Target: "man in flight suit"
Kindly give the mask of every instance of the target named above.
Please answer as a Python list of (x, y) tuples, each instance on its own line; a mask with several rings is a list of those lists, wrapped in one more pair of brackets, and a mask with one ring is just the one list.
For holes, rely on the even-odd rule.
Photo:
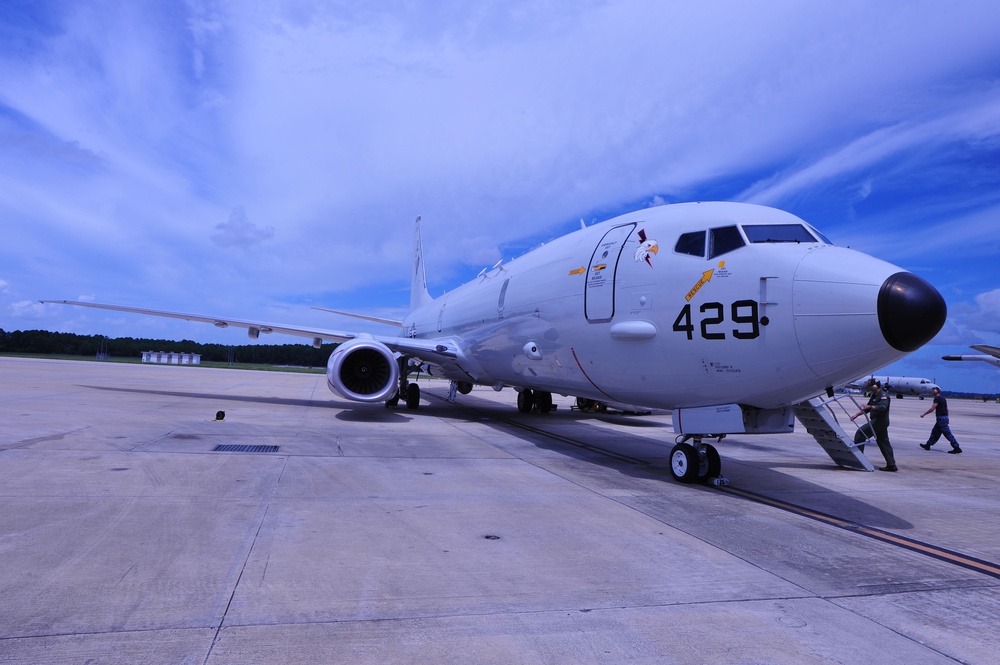
[(881, 382), (873, 378), (868, 381), (868, 390), (872, 393), (868, 402), (857, 414), (850, 417), (852, 421), (867, 412), (869, 416), (877, 444), (886, 462), (886, 466), (880, 467), (880, 471), (894, 472), (898, 470), (895, 462), (892, 448), (888, 436), (890, 398), (882, 389)]

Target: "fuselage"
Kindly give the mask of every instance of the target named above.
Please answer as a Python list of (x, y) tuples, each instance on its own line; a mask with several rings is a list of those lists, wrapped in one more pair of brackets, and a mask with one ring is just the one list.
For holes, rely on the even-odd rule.
[[(495, 269), (411, 312), (404, 321), (403, 336), (453, 339), (460, 356), (438, 370), (452, 380), (498, 386), (507, 385), (659, 408), (692, 407), (731, 403), (770, 408), (796, 403), (893, 362), (928, 341), (944, 321), (944, 301), (932, 287), (901, 268), (859, 252), (830, 244), (819, 232), (794, 215), (768, 207), (733, 203), (699, 203), (662, 206), (634, 212), (566, 235)], [(920, 325), (929, 315), (940, 322)]]

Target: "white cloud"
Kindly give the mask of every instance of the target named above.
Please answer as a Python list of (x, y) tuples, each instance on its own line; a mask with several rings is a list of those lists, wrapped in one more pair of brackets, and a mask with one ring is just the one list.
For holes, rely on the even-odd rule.
[(231, 213), (228, 222), (220, 223), (215, 226), (215, 231), (211, 236), (212, 242), (221, 247), (228, 248), (248, 248), (256, 246), (274, 237), (274, 230), (272, 226), (261, 227), (251, 222), (242, 206), (238, 206)]
[(1000, 288), (975, 295), (974, 301), (977, 309), (965, 317), (965, 322), (971, 329), (991, 332), (995, 334), (1000, 333)]
[(944, 175), (963, 186), (974, 164), (958, 155), (955, 173), (930, 172), (928, 156), (969, 147), (995, 159), (1000, 138), (998, 3), (859, 2), (653, 3), (636, 0), (471, 3), (452, 1), (209, 3), (187, 2), (47, 4), (47, 31), (20, 24), (23, 49), (0, 43), (0, 217), (7, 222), (0, 255), (11, 300), (84, 292), (96, 298), (180, 310), (194, 300), (207, 310), (239, 304), (247, 314), (271, 310), (290, 294), (307, 299), (364, 291), (375, 308), (404, 304), (412, 220), (420, 213), (434, 289), (495, 262), (497, 248), (546, 237), (631, 205), (713, 196), (771, 202), (786, 208), (840, 186), (842, 211), (857, 218), (836, 227), (847, 243), (915, 269), (925, 266), (953, 303), (987, 290), (988, 270), (974, 268), (998, 248), (985, 229), (996, 228), (995, 168), (980, 166), (982, 200), (960, 192), (931, 201), (920, 197)]
[(46, 306), (36, 301), (23, 300), (16, 302), (11, 305), (13, 316), (20, 319), (36, 319), (44, 316)]
[[(925, 150), (957, 141), (988, 141), (1000, 138), (1000, 89), (989, 90), (985, 98), (974, 100), (975, 107), (949, 110), (945, 116), (918, 122), (905, 122), (889, 127), (877, 129), (833, 152), (822, 156), (815, 162), (789, 172), (778, 173), (773, 178), (755, 185), (737, 196), (738, 199), (768, 205), (774, 205), (794, 194), (845, 175), (874, 167), (885, 160), (908, 150), (919, 148)], [(873, 178), (864, 178), (859, 194), (862, 200), (871, 194)]]

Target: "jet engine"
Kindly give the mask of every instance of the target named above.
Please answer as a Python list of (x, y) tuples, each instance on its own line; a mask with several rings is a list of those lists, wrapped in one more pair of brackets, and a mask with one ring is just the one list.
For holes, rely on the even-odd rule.
[(398, 389), (399, 377), (399, 365), (396, 358), (390, 349), (378, 341), (362, 339), (355, 339), (339, 344), (331, 355), (327, 365), (326, 377), (329, 389), (347, 399), (363, 402), (375, 402), (387, 400), (394, 396)]

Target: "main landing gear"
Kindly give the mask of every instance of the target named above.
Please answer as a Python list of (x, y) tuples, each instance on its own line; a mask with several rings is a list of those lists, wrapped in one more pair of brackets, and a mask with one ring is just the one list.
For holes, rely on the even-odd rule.
[[(691, 483), (700, 482), (715, 486), (725, 486), (730, 485), (728, 479), (721, 475), (721, 462), (720, 457), (715, 447), (710, 444), (703, 443), (701, 436), (693, 435), (682, 435), (670, 452), (670, 471), (675, 480), (684, 483)], [(688, 443), (689, 439), (693, 439), (693, 443)]]
[(409, 363), (409, 359), (401, 356), (398, 360), (400, 369), (399, 376), (399, 388), (394, 396), (385, 402), (386, 408), (396, 408), (401, 398), (403, 399), (407, 409), (414, 410), (418, 408), (420, 403), (420, 388), (418, 384), (414, 382), (409, 382), (408, 377), (411, 373), (415, 372), (419, 373), (419, 367), (412, 367)]
[(534, 410), (540, 413), (548, 413), (553, 410), (552, 393), (543, 391), (534, 391), (526, 388), (517, 393), (517, 407), (519, 412), (524, 413), (530, 413)]

